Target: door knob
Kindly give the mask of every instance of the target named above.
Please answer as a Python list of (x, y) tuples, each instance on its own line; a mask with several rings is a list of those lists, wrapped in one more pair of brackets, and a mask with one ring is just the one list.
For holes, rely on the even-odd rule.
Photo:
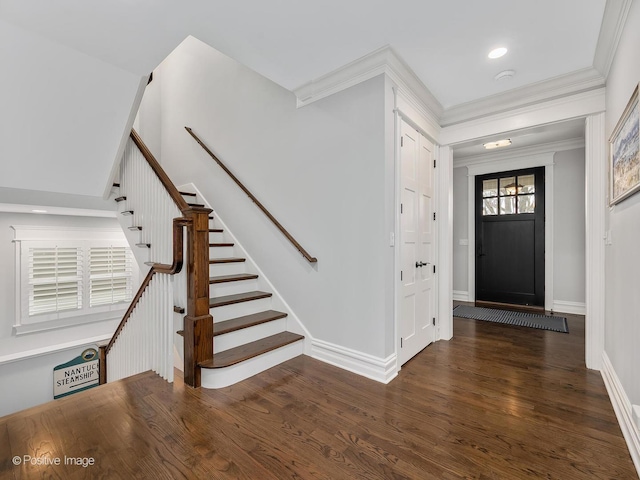
[(429, 265), (429, 262), (416, 262), (416, 268), (425, 266)]

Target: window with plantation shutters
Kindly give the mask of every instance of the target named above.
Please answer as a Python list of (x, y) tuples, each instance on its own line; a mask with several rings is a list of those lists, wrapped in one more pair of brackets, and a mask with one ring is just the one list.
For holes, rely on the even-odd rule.
[(120, 320), (139, 285), (138, 268), (122, 230), (72, 227), (60, 228), (29, 226), (12, 226), (16, 232), (14, 240), (16, 247), (16, 268), (17, 320), (14, 327), (18, 334), (107, 320)]
[(29, 265), (28, 310), (29, 316), (47, 313), (82, 309), (82, 281), (83, 277), (82, 260), (82, 249), (77, 247), (62, 247), (54, 246), (50, 248), (28, 248)]
[(108, 247), (90, 247), (89, 254), (90, 288), (89, 301), (90, 307), (132, 301), (132, 262), (130, 249), (125, 247), (106, 246)]

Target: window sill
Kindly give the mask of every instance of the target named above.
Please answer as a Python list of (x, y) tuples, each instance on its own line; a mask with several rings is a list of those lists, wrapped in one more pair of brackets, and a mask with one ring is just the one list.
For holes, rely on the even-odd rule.
[(83, 325), (87, 324), (121, 319), (126, 311), (126, 307), (122, 309), (79, 316), (51, 320), (47, 320), (39, 322), (17, 324), (13, 326), (14, 330), (16, 336), (45, 331), (65, 328)]

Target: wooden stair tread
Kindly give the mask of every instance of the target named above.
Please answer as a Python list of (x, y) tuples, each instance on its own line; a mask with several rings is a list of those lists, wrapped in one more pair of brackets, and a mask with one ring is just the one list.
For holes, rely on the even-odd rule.
[(132, 231), (140, 231), (144, 228), (141, 226), (131, 226), (127, 228)]
[(179, 191), (179, 194), (183, 196), (190, 196), (195, 197), (198, 195), (195, 193), (189, 192)]
[(119, 188), (120, 187), (120, 183), (113, 183), (113, 187)]
[(136, 246), (142, 248), (151, 248), (151, 244), (149, 243), (137, 243)]
[(130, 210), (125, 211), (121, 212), (122, 215), (129, 216), (134, 214), (134, 211)]
[(235, 263), (240, 262), (245, 262), (246, 260), (245, 258), (233, 257), (228, 257), (226, 258), (218, 258), (210, 259), (209, 262), (211, 264)]
[(210, 277), (209, 282), (211, 284), (225, 283), (230, 282), (248, 280), (257, 279), (259, 275), (255, 274), (246, 274), (238, 274), (218, 276)]
[(250, 343), (214, 354), (214, 358), (200, 363), (199, 367), (211, 369), (228, 367), (249, 359), (295, 342), (305, 338), (301, 335), (296, 334), (289, 332), (283, 332)]
[(268, 298), (272, 296), (272, 293), (268, 292), (258, 291), (251, 291), (238, 294), (227, 295), (223, 296), (210, 298), (210, 308), (212, 308), (245, 302), (264, 298)]
[(234, 245), (234, 243), (209, 243), (209, 247), (233, 247)]
[(214, 337), (220, 335), (250, 327), (286, 317), (287, 313), (271, 310), (264, 311), (219, 322), (214, 322)]
[(119, 202), (118, 203), (126, 200), (128, 198), (125, 196), (122, 196), (115, 198), (115, 202)]
[(174, 306), (174, 312), (179, 314), (183, 314), (185, 313), (185, 309), (182, 307)]
[(188, 203), (188, 206), (193, 207), (198, 207), (198, 208), (206, 206), (204, 204), (190, 203)]
[(184, 330), (178, 330), (176, 333), (181, 336), (184, 337)]
[(209, 232), (212, 233), (222, 233), (223, 231), (223, 229), (219, 229), (215, 228), (217, 229), (209, 229)]

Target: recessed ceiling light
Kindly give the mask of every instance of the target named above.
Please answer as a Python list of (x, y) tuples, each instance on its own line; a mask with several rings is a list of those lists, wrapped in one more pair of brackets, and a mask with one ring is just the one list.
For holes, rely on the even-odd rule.
[(482, 145), (487, 149), (493, 149), (508, 146), (512, 144), (511, 140), (509, 139), (502, 139), (504, 140), (500, 140), (493, 142), (489, 142)]
[(500, 47), (491, 51), (488, 55), (489, 58), (494, 59), (500, 58), (506, 54), (508, 50), (504, 47)]
[(47, 210), (37, 209), (32, 209), (31, 212), (33, 213), (37, 213), (41, 214), (43, 213), (47, 213)]
[(515, 74), (516, 72), (513, 70), (505, 70), (495, 75), (494, 79), (498, 81), (507, 80), (511, 79)]

